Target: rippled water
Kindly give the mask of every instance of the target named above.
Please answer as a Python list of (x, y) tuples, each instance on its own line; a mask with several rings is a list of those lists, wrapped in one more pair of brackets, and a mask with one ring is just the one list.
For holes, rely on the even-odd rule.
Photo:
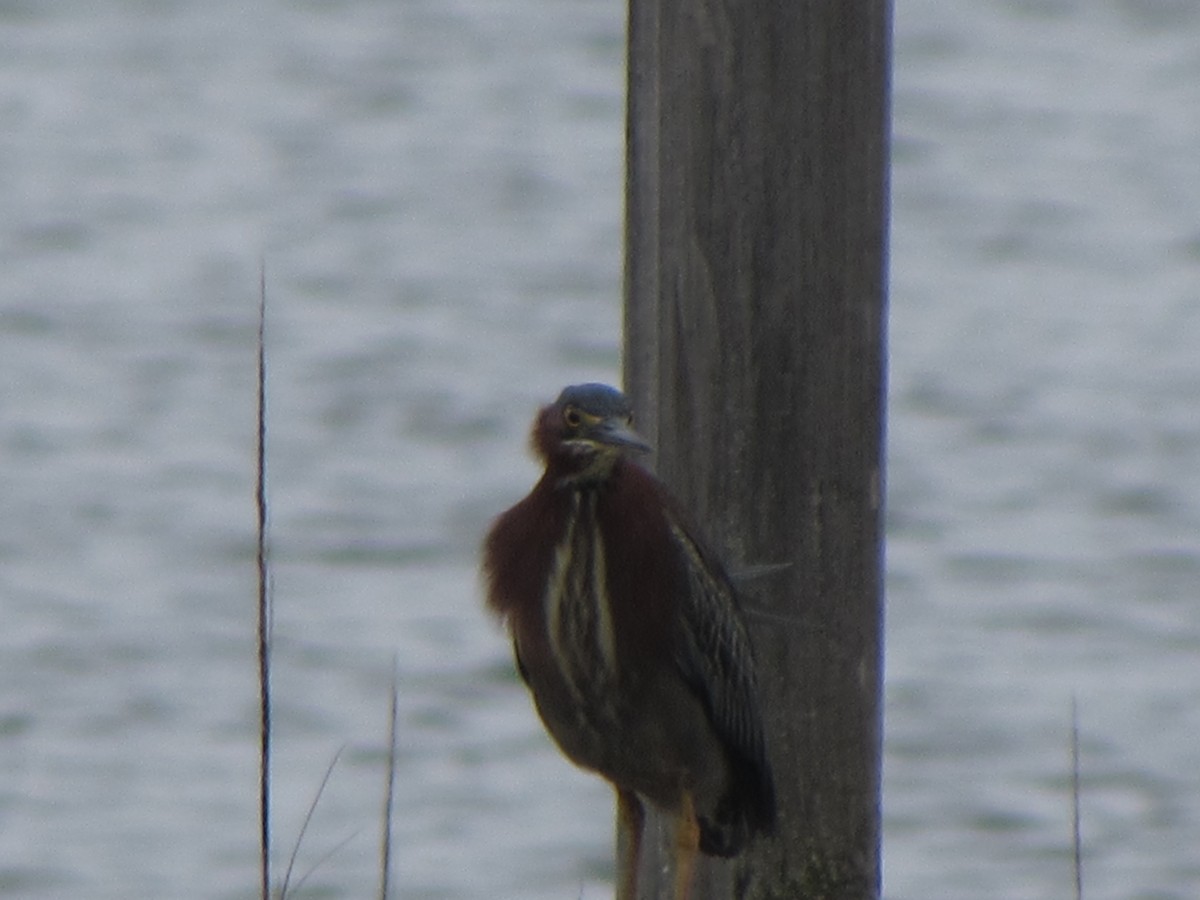
[[(281, 870), (326, 766), (342, 750), (301, 850), (293, 882), (319, 862), (300, 896), (370, 896), (374, 888), (388, 686), (395, 657), (401, 687), (396, 877), (405, 898), (606, 897), (611, 833), (608, 790), (559, 760), (512, 675), (505, 640), (479, 610), (474, 548), (489, 518), (522, 493), (535, 475), (523, 438), (531, 409), (569, 380), (617, 378), (624, 10), (615, 0), (555, 6), (521, 0), (284, 3), (0, 2), (0, 598), (0, 894), (16, 897), (253, 897), (256, 887), (256, 714), (252, 567), (253, 333), (259, 258), (265, 258), (270, 298), (272, 535), (276, 562), (276, 862)], [(1016, 0), (954, 4), (901, 0), (896, 15), (885, 887), (888, 898), (1038, 898), (1070, 895), (1067, 727), (1071, 695), (1080, 701), (1088, 898), (1200, 897), (1200, 194), (1200, 7), (1178, 0)]]

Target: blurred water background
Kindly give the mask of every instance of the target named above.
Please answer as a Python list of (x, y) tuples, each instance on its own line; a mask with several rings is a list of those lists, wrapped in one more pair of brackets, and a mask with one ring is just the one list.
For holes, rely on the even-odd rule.
[[(265, 256), (270, 305), (270, 485), (275, 562), (276, 844), (281, 869), (328, 761), (344, 747), (299, 855), (295, 880), (319, 862), (297, 898), (374, 896), (388, 688), (395, 656), (400, 686), (395, 878), (405, 899), (609, 897), (611, 821), (608, 789), (558, 758), (512, 674), (506, 641), (480, 610), (475, 548), (489, 518), (523, 493), (536, 475), (523, 446), (529, 414), (565, 382), (619, 377), (624, 7), (618, 0), (311, 0), (307, 2), (3, 0), (0, 16), (0, 895), (22, 898), (250, 898), (257, 886), (253, 526), (253, 348), (259, 259)], [(884, 891), (890, 900), (1069, 897), (1069, 698), (1080, 700), (1087, 897), (1153, 900), (1200, 897), (1200, 4), (1184, 0), (898, 0), (896, 29)]]

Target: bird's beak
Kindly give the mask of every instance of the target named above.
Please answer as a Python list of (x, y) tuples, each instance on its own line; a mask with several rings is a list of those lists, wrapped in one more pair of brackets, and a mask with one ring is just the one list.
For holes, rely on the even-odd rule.
[(603, 421), (596, 426), (591, 436), (596, 442), (612, 447), (636, 453), (649, 453), (653, 448), (623, 420), (616, 418), (610, 418)]

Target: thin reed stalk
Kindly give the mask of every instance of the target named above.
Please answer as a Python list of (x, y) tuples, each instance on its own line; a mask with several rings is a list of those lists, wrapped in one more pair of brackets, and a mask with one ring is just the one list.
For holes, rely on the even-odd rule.
[(1082, 869), (1081, 819), (1080, 810), (1080, 777), (1079, 726), (1077, 699), (1073, 694), (1071, 704), (1071, 739), (1070, 743), (1072, 772), (1072, 829), (1073, 851), (1074, 891), (1075, 900), (1082, 900), (1083, 894)]
[(269, 566), (267, 549), (266, 452), (266, 380), (265, 357), (265, 262), (260, 262), (260, 290), (257, 339), (257, 414), (256, 481), (257, 542), (256, 551), (258, 587), (257, 610), (257, 649), (260, 704), (260, 746), (259, 791), (261, 900), (270, 900), (271, 871), (270, 866), (270, 772), (272, 721), (270, 680), (270, 640), (271, 622), (269, 599)]
[(388, 900), (391, 862), (392, 834), (392, 819), (394, 800), (394, 788), (397, 748), (398, 665), (398, 659), (394, 656), (393, 661), (390, 697), (387, 766), (383, 813), (380, 866), (381, 870), (379, 900)]
[[(290, 855), (279, 895), (280, 900), (287, 900), (291, 879), (300, 849), (317, 808), (335, 768), (345, 748), (344, 744), (335, 753), (326, 770), (314, 797), (308, 808)], [(306, 873), (297, 886), (297, 891), (318, 866), (351, 839), (347, 838), (319, 859), (317, 863)]]

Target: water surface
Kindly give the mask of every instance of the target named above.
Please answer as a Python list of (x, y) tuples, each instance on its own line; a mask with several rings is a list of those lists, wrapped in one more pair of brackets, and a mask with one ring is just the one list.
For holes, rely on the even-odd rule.
[[(395, 657), (400, 686), (396, 878), (404, 898), (596, 898), (610, 895), (610, 796), (602, 783), (569, 767), (549, 745), (512, 673), (505, 639), (479, 609), (476, 545), (490, 517), (525, 492), (536, 473), (523, 448), (529, 414), (565, 382), (618, 378), (624, 9), (612, 0), (470, 2), (156, 3), (0, 3), (0, 386), (0, 598), (0, 892), (16, 898), (253, 897), (257, 883), (253, 526), (253, 335), (259, 260), (265, 258), (270, 297), (270, 483), (276, 576), (276, 861), (281, 870), (327, 764), (342, 751), (301, 850), (293, 882), (319, 862), (298, 897), (373, 895), (388, 686)], [(890, 440), (885, 890), (891, 900), (1067, 897), (1070, 891), (1067, 727), (1071, 695), (1079, 698), (1089, 898), (1187, 898), (1200, 895), (1200, 625), (1195, 594), (1200, 575), (1200, 163), (1200, 10), (1181, 2), (902, 2), (897, 4)]]

